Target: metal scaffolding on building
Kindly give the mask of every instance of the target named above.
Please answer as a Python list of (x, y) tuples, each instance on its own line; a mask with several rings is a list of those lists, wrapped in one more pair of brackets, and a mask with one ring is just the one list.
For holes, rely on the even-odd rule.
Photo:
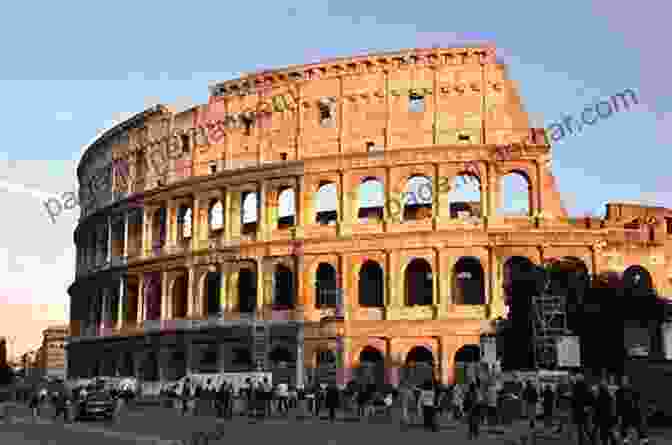
[(533, 334), (535, 361), (537, 367), (542, 366), (546, 368), (552, 368), (557, 362), (557, 340), (569, 333), (567, 325), (566, 297), (561, 295), (552, 295), (546, 290), (538, 295), (533, 297), (532, 312)]

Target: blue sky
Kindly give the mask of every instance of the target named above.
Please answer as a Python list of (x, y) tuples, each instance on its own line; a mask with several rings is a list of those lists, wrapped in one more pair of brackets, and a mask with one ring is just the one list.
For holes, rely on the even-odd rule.
[[(118, 120), (156, 103), (188, 105), (207, 102), (208, 81), (236, 78), (239, 73), (316, 61), (324, 58), (415, 47), (456, 46), (470, 42), (492, 42), (509, 68), (509, 77), (517, 81), (524, 105), (536, 125), (546, 127), (566, 114), (578, 115), (585, 106), (628, 88), (636, 89), (641, 104), (631, 111), (619, 113), (553, 146), (553, 170), (569, 213), (601, 212), (606, 201), (641, 201), (672, 207), (672, 188), (669, 181), (670, 150), (670, 93), (668, 52), (670, 7), (663, 2), (643, 0), (636, 3), (576, 0), (543, 4), (529, 1), (507, 2), (354, 2), (342, 0), (338, 2), (191, 2), (182, 4), (117, 1), (104, 7), (92, 2), (12, 2), (4, 5), (0, 36), (4, 42), (0, 92), (3, 102), (0, 119), (4, 135), (0, 153), (0, 195), (4, 208), (0, 270), (6, 278), (0, 288), (0, 297), (22, 314), (33, 313), (40, 327), (17, 335), (16, 353), (39, 342), (41, 330), (48, 321), (67, 319), (67, 287), (74, 278), (73, 231), (79, 211), (64, 211), (53, 224), (46, 215), (40, 196), (76, 190), (75, 167), (83, 149), (98, 133)], [(3, 326), (18, 318), (4, 310)]]

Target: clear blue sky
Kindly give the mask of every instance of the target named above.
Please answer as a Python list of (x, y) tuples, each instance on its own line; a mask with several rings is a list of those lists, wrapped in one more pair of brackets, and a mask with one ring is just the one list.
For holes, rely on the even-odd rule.
[(65, 211), (53, 225), (46, 216), (37, 192), (31, 194), (15, 185), (58, 194), (75, 189), (74, 167), (84, 146), (121, 116), (137, 112), (154, 103), (204, 103), (207, 99), (208, 81), (235, 78), (241, 72), (305, 63), (329, 57), (413, 47), (458, 46), (467, 42), (492, 42), (509, 66), (509, 76), (518, 82), (524, 105), (538, 126), (546, 127), (566, 114), (577, 115), (587, 105), (628, 88), (636, 89), (641, 103), (635, 110), (617, 114), (553, 146), (553, 170), (570, 213), (599, 212), (607, 200), (643, 201), (672, 207), (669, 173), (671, 136), (667, 126), (671, 108), (668, 53), (670, 8), (667, 2), (642, 0), (637, 3), (569, 0), (562, 2), (354, 2), (343, 0), (336, 2), (198, 2), (181, 3), (119, 1), (107, 4), (78, 2), (11, 2), (4, 5), (0, 36), (4, 43), (0, 80), (2, 140), (0, 151), (0, 191), (5, 216), (0, 271), (6, 277), (0, 295), (6, 302), (24, 303), (67, 304), (65, 288), (74, 278), (73, 231), (78, 211)]

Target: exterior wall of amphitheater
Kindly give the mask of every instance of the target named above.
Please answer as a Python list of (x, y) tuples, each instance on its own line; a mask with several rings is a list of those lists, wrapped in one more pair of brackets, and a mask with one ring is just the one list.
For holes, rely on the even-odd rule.
[[(415, 50), (358, 57), (254, 74), (214, 86), (208, 103), (179, 113), (161, 105), (139, 114), (104, 134), (85, 153), (78, 169), (81, 189), (97, 198), (88, 199), (74, 237), (77, 248), (77, 277), (71, 288), (71, 334), (68, 350), (70, 375), (135, 374), (149, 380), (170, 380), (185, 372), (245, 370), (256, 365), (301, 380), (304, 367), (320, 369), (343, 340), (342, 367), (356, 368), (363, 350), (377, 349), (389, 369), (404, 365), (412, 348), (423, 347), (432, 352), (434, 369), (443, 382), (453, 380), (456, 352), (465, 345), (479, 344), (480, 335), (493, 327), (491, 321), (504, 314), (504, 267), (510, 257), (523, 256), (538, 264), (558, 257), (580, 258), (590, 273), (621, 272), (636, 264), (645, 267), (660, 294), (668, 295), (672, 214), (668, 209), (609, 203), (606, 218), (567, 218), (550, 167), (551, 151), (540, 129), (531, 129), (515, 85), (488, 49)], [(477, 177), (481, 202), (466, 202), (468, 219), (452, 210), (451, 193), (439, 193), (436, 184), (465, 175)], [(515, 174), (528, 182), (528, 216), (513, 216), (500, 213), (503, 198), (502, 177)], [(411, 178), (419, 176), (434, 184), (431, 200), (418, 211), (395, 213), (388, 204), (401, 200)], [(382, 301), (372, 307), (361, 305), (362, 265), (382, 271)], [(361, 216), (360, 184), (374, 178), (383, 186), (383, 210)], [(481, 291), (467, 303), (457, 276), (465, 257), (482, 275)], [(321, 189), (329, 184), (336, 189), (337, 202), (330, 221), (319, 219)], [(252, 193), (256, 198), (256, 222), (244, 223), (245, 202)], [(280, 211), (282, 194), (293, 193), (293, 221)], [(338, 302), (323, 292), (342, 288), (343, 318), (334, 317)], [(102, 186), (91, 187), (89, 183), (101, 169), (110, 175)], [(502, 160), (497, 150), (505, 143), (511, 155)], [(429, 297), (420, 304), (413, 299), (417, 292)], [(497, 116), (482, 112), (497, 103)], [(122, 174), (112, 165), (128, 166), (128, 175)]]

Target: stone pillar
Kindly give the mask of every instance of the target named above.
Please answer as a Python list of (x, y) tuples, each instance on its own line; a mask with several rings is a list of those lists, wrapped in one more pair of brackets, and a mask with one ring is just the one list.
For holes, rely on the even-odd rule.
[(440, 359), (440, 375), (441, 383), (446, 384), (451, 384), (455, 382), (455, 376), (454, 355), (457, 349), (456, 339), (451, 336), (444, 336), (439, 338), (440, 342)]
[(506, 311), (505, 298), (503, 286), (504, 282), (504, 265), (502, 259), (496, 253), (494, 247), (489, 247), (489, 261), (490, 279), (488, 280), (490, 284), (490, 298), (488, 302), (489, 306), (489, 319), (495, 319), (501, 317), (503, 317)]
[(230, 311), (229, 300), (229, 271), (230, 267), (228, 262), (219, 264), (219, 270), (221, 278), (220, 289), (220, 308), (223, 313)]
[(128, 238), (129, 226), (129, 217), (128, 212), (125, 212), (123, 218), (124, 229), (123, 234), (123, 254), (124, 258), (128, 258), (128, 242), (129, 236)]
[(153, 233), (152, 229), (153, 221), (153, 209), (145, 207), (143, 209), (143, 249), (142, 256), (146, 258), (152, 255)]
[(267, 189), (265, 181), (261, 181), (258, 183), (257, 202), (257, 228), (256, 239), (259, 241), (266, 241), (268, 236), (267, 229), (269, 225), (269, 221), (267, 205)]
[(226, 191), (229, 195), (231, 209), (230, 210), (229, 224), (230, 236), (230, 240), (235, 243), (240, 242), (241, 238), (242, 222), (242, 192), (235, 190), (237, 191)]
[(352, 226), (354, 222), (354, 204), (357, 197), (355, 192), (353, 191), (350, 176), (346, 173), (340, 173), (339, 195), (338, 198), (340, 205), (338, 210), (339, 214), (339, 225), (338, 230), (340, 236), (348, 236), (352, 234)]
[(193, 200), (192, 217), (192, 226), (191, 249), (193, 252), (199, 249), (200, 240), (201, 224), (201, 200), (195, 196)]
[(137, 316), (137, 321), (140, 326), (145, 320), (145, 306), (146, 308), (145, 299), (145, 277), (143, 273), (140, 273), (138, 281), (138, 303), (137, 307), (138, 311)]
[(397, 251), (386, 251), (387, 260), (386, 263), (387, 267), (386, 274), (385, 272), (387, 286), (386, 293), (388, 297), (386, 302), (386, 309), (392, 311), (399, 310), (402, 305), (402, 296), (399, 294), (401, 290), (399, 284), (399, 255)]
[(257, 300), (256, 305), (257, 317), (260, 317), (262, 313), (264, 304), (264, 261), (263, 257), (256, 259), (256, 269), (257, 291)]
[(232, 215), (231, 206), (232, 208), (231, 195), (227, 189), (223, 189), (222, 200), (224, 215), (224, 232), (223, 236), (225, 241), (228, 246), (231, 239), (231, 233), (230, 228)]
[(100, 322), (97, 327), (97, 335), (103, 336), (107, 335), (108, 319), (109, 319), (108, 312), (109, 312), (108, 307), (109, 301), (108, 294), (108, 290), (105, 286), (101, 290), (101, 300), (102, 302), (99, 309), (100, 317)]
[(298, 221), (304, 231), (306, 227), (315, 223), (315, 190), (308, 184), (305, 176), (301, 176), (299, 185), (301, 194), (297, 193), (295, 200), (301, 200), (300, 209), (302, 219)]
[(453, 304), (452, 287), (451, 285), (452, 281), (453, 268), (456, 261), (456, 258), (446, 254), (439, 253), (439, 268), (440, 278), (438, 286), (439, 290), (439, 297), (438, 318), (447, 318), (452, 304)]
[(294, 274), (293, 274), (295, 281), (295, 308), (297, 319), (303, 321), (304, 317), (304, 313), (309, 300), (307, 292), (304, 288), (305, 283), (304, 270), (305, 262), (302, 249), (301, 251), (296, 253), (294, 257)]
[(275, 265), (269, 261), (265, 260), (261, 260), (266, 262), (263, 268), (263, 303), (266, 308), (271, 309), (274, 303), (274, 275)]
[(112, 244), (113, 230), (112, 217), (108, 215), (107, 222), (107, 254), (106, 263), (111, 264), (112, 258)]
[(304, 204), (303, 195), (302, 191), (304, 190), (303, 177), (295, 177), (294, 194), (295, 212), (294, 216), (295, 236), (298, 239), (303, 238), (305, 220), (304, 222)]
[(188, 307), (187, 312), (187, 317), (192, 319), (196, 317), (197, 313), (196, 298), (195, 294), (197, 293), (196, 273), (194, 265), (188, 268), (188, 284), (187, 288), (188, 290), (187, 303)]
[(116, 328), (118, 330), (123, 328), (125, 321), (125, 308), (127, 304), (126, 276), (121, 275), (119, 279), (119, 297), (118, 312)]
[[(535, 205), (533, 209), (530, 209), (532, 215), (543, 210), (543, 200), (544, 182), (545, 176), (544, 171), (544, 167), (542, 164), (543, 161), (536, 160), (536, 193), (529, 196), (534, 196)], [(531, 191), (533, 194), (534, 190)]]
[(169, 253), (174, 253), (177, 242), (177, 227), (178, 209), (174, 200), (169, 200), (166, 204), (166, 228), (165, 228), (167, 236), (166, 237), (166, 246)]
[(173, 318), (172, 309), (172, 297), (169, 293), (169, 276), (168, 272), (164, 271), (160, 274), (161, 282), (161, 311), (160, 320), (168, 320)]
[(304, 344), (305, 340), (304, 331), (304, 324), (301, 320), (298, 324), (297, 337), (297, 343), (296, 366), (296, 385), (303, 388), (305, 379), (305, 372), (304, 349)]
[(492, 218), (496, 216), (497, 210), (497, 201), (498, 193), (496, 185), (497, 180), (496, 175), (496, 170), (495, 166), (492, 162), (488, 162), (487, 167), (487, 186), (485, 191), (487, 207), (487, 213), (484, 212), (488, 218)]

